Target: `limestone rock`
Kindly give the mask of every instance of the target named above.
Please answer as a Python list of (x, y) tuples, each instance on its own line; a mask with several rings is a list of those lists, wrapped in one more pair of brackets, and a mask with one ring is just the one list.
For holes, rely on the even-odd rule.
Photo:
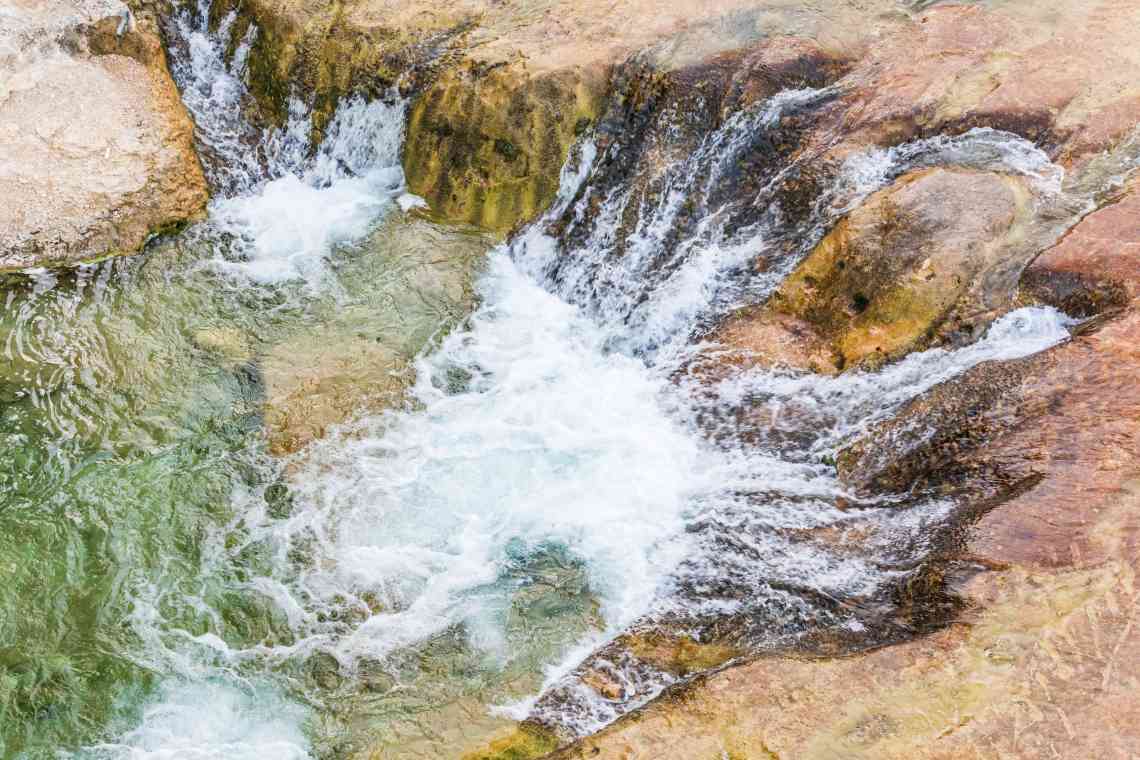
[(200, 216), (207, 200), (206, 184), (193, 147), (192, 126), (169, 74), (157, 34), (136, 24), (123, 24), (124, 5), (110, 0), (87, 0), (77, 3), (0, 4), (0, 150), (0, 265), (0, 269), (69, 263), (136, 251), (153, 235)]
[(866, 202), (842, 220), (772, 295), (769, 310), (808, 322), (835, 347), (845, 367), (886, 362), (941, 339), (972, 338), (995, 316), (1015, 303), (1017, 274), (1034, 251), (1020, 245), (1033, 218), (1030, 188), (1019, 177), (949, 168), (915, 171), (868, 198)]

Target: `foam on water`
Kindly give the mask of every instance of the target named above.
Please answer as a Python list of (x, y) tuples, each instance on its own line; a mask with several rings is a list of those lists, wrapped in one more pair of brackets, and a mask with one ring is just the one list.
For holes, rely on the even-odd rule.
[(71, 756), (77, 760), (267, 760), (308, 760), (311, 756), (303, 728), (308, 715), (304, 708), (283, 699), (274, 687), (214, 677), (210, 680), (168, 683), (155, 703), (145, 711), (140, 724), (113, 742), (91, 746)]
[[(481, 287), (485, 305), (472, 317), (470, 330), (451, 336), (438, 351), (420, 360), (414, 396), (423, 411), (382, 416), (311, 448), (296, 482), (298, 501), (305, 505), (288, 522), (270, 526), (281, 558), (297, 543), (319, 537), (319, 559), (290, 584), (296, 598), (306, 600), (303, 627), (316, 643), (328, 643), (334, 631), (318, 622), (323, 610), (348, 600), (379, 597), (385, 609), (329, 646), (344, 663), (361, 656), (379, 657), (459, 623), (487, 631), (481, 616), (513, 590), (497, 583), (510, 559), (556, 543), (583, 560), (607, 623), (620, 627), (648, 605), (661, 578), (683, 553), (679, 541), (690, 494), (705, 487), (701, 445), (668, 417), (660, 399), (667, 385), (637, 360), (603, 352), (604, 330), (521, 274), (504, 252), (494, 253)], [(487, 642), (501, 638), (502, 632), (490, 631)]]
[(290, 98), (288, 120), (283, 127), (260, 133), (245, 120), (242, 109), (249, 106), (250, 96), (244, 82), (247, 55), (258, 31), (251, 24), (230, 60), (226, 56), (227, 43), (234, 30), (236, 12), (229, 13), (212, 33), (208, 27), (210, 0), (199, 0), (198, 6), (182, 8), (174, 18), (173, 29), (186, 54), (175, 57), (172, 70), (195, 121), (207, 173), (216, 191), (205, 235), (230, 237), (229, 256), (218, 261), (222, 268), (267, 284), (300, 278), (314, 285), (326, 274), (325, 261), (331, 250), (363, 238), (405, 189), (399, 153), (403, 137), (405, 102), (397, 96), (370, 101), (352, 97), (341, 102), (326, 128), (323, 141), (314, 148), (310, 141), (310, 109), (298, 98)]
[[(1069, 320), (1050, 309), (1022, 309), (1004, 317), (975, 346), (916, 354), (882, 371), (829, 378), (755, 370), (715, 384), (682, 376), (700, 328), (743, 302), (760, 302), (841, 214), (909, 169), (946, 163), (1021, 173), (1034, 179), (1042, 196), (1060, 190), (1061, 172), (1025, 140), (987, 129), (851, 157), (829, 182), (804, 227), (790, 228), (770, 200), (788, 167), (778, 168), (753, 199), (724, 198), (720, 190), (735, 165), (790, 113), (814, 108), (833, 95), (829, 90), (793, 90), (737, 114), (664, 173), (663, 188), (652, 205), (628, 188), (590, 184), (602, 156), (587, 139), (568, 162), (554, 209), (492, 255), (478, 288), (482, 303), (466, 324), (418, 360), (409, 406), (335, 430), (292, 463), (292, 506), (289, 516), (271, 515), (261, 492), (234, 492), (246, 546), (263, 548), (264, 562), (241, 581), (241, 591), (277, 610), (290, 635), (243, 648), (208, 631), (164, 628), (161, 598), (140, 599), (134, 623), (150, 650), (141, 656), (172, 677), (138, 725), (115, 743), (89, 749), (93, 757), (307, 757), (306, 710), (286, 700), (272, 681), (249, 686), (242, 675), (327, 653), (345, 675), (447, 631), (461, 630), (470, 646), (503, 663), (513, 656), (507, 616), (520, 586), (518, 569), (547, 552), (565, 552), (582, 566), (602, 624), (575, 647), (553, 654), (542, 695), (500, 709), (558, 726), (565, 737), (589, 733), (656, 695), (677, 678), (621, 652), (600, 663), (623, 690), (622, 700), (604, 699), (576, 677), (576, 662), (632, 624), (670, 619), (700, 639), (709, 620), (744, 615), (774, 639), (815, 627), (861, 625), (854, 613), (810, 601), (871, 596), (897, 580), (951, 504), (937, 498), (898, 512), (870, 502), (856, 515), (834, 506), (845, 494), (824, 458), (913, 396), (983, 361), (1021, 357), (1066, 339)], [(208, 0), (178, 21), (188, 54), (174, 69), (214, 157), (211, 180), (224, 189), (205, 228), (230, 246), (223, 267), (262, 282), (322, 279), (329, 251), (362, 237), (405, 190), (398, 160), (405, 108), (401, 100), (342, 103), (317, 149), (308, 145), (307, 110), (295, 101), (286, 128), (259, 137), (257, 154), (244, 149), (250, 131), (240, 120), (243, 57), (255, 31), (248, 33), (228, 65), (222, 53), (234, 19), (207, 33)], [(858, 525), (877, 555), (846, 555), (792, 533)], [(744, 443), (737, 429), (717, 435), (720, 417), (767, 409), (762, 431)], [(777, 238), (792, 252), (762, 273), (747, 265)], [(632, 207), (638, 221), (621, 256), (615, 256), (618, 228)], [(701, 216), (678, 240), (682, 208), (695, 197)], [(548, 235), (558, 219), (589, 234)], [(236, 557), (220, 550), (208, 560), (224, 563)], [(777, 432), (803, 434), (790, 445)]]

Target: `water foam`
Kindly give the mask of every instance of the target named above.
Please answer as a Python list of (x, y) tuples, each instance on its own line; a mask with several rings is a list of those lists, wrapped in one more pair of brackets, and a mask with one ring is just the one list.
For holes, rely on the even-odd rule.
[(250, 96), (244, 82), (249, 51), (258, 31), (252, 24), (237, 43), (233, 56), (227, 57), (227, 43), (236, 30), (237, 11), (227, 14), (212, 33), (208, 26), (210, 0), (199, 0), (198, 6), (182, 8), (174, 17), (173, 30), (186, 55), (175, 57), (172, 70), (197, 126), (197, 136), (209, 178), (216, 191), (204, 235), (230, 237), (229, 257), (218, 262), (222, 268), (266, 284), (301, 279), (315, 285), (326, 275), (326, 258), (338, 246), (350, 245), (367, 234), (405, 188), (400, 159), (406, 103), (397, 95), (371, 101), (356, 97), (341, 101), (317, 147), (310, 144), (311, 110), (297, 98), (290, 99), (286, 125), (259, 132), (244, 119), (243, 109), (250, 107)]
[(307, 760), (311, 757), (309, 743), (302, 729), (309, 713), (303, 708), (284, 699), (273, 686), (215, 678), (207, 681), (167, 683), (153, 705), (144, 712), (140, 724), (113, 742), (94, 745), (71, 755), (76, 760), (265, 760)]
[(459, 623), (486, 630), (482, 616), (513, 591), (499, 582), (511, 556), (527, 555), (555, 543), (582, 559), (608, 625), (621, 626), (647, 607), (662, 576), (676, 563), (689, 495), (703, 486), (702, 447), (667, 415), (660, 398), (669, 386), (635, 359), (604, 353), (605, 330), (528, 279), (502, 251), (493, 254), (481, 288), (485, 305), (472, 317), (470, 330), (451, 336), (439, 350), (419, 361), (413, 396), (423, 411), (385, 415), (312, 447), (295, 485), (302, 508), (286, 523), (272, 527), (281, 557), (296, 543), (319, 537), (319, 558), (292, 583), (296, 596), (308, 600), (304, 626), (321, 642), (335, 632), (317, 621), (322, 610), (346, 599), (380, 598), (383, 609), (330, 647), (340, 658), (379, 657)]

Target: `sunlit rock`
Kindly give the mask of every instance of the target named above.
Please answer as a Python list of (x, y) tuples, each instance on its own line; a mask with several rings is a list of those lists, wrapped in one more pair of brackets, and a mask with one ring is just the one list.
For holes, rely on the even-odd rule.
[(0, 31), (0, 198), (0, 269), (75, 262), (137, 251), (152, 235), (174, 228), (202, 214), (207, 196), (205, 182), (192, 145), (192, 126), (169, 74), (158, 34), (133, 19), (120, 2), (85, 2), (0, 5), (4, 22)]
[(943, 168), (913, 172), (871, 197), (838, 224), (797, 269), (780, 285), (769, 303), (770, 310), (811, 323), (841, 357), (841, 367), (882, 363), (934, 343), (977, 336), (995, 316), (1014, 305), (1018, 269), (1035, 251), (1021, 244), (1034, 220), (1032, 192), (1024, 180), (1012, 176)]

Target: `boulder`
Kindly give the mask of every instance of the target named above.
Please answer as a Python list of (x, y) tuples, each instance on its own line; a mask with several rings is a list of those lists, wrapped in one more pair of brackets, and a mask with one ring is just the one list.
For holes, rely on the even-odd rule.
[(0, 198), (0, 269), (71, 263), (138, 251), (150, 237), (197, 218), (204, 210), (208, 191), (193, 145), (193, 127), (167, 69), (158, 34), (134, 21), (124, 22), (126, 6), (113, 0), (85, 0), (81, 2), (13, 3), (7, 0), (0, 7), (4, 22), (0, 31)]
[[(971, 340), (994, 318), (1015, 304), (1018, 272), (1035, 251), (1024, 244), (1034, 219), (1033, 194), (1027, 182), (1016, 176), (952, 168), (938, 168), (911, 172), (875, 194), (838, 223), (774, 293), (765, 308), (738, 313), (718, 336), (736, 346), (752, 334), (763, 334), (773, 351), (783, 344), (797, 345), (800, 362), (804, 351), (822, 357), (821, 339), (838, 355), (837, 367), (874, 366), (937, 343)], [(810, 325), (818, 337), (803, 343), (804, 327), (788, 331), (789, 324)], [(739, 325), (755, 322), (751, 333)]]

